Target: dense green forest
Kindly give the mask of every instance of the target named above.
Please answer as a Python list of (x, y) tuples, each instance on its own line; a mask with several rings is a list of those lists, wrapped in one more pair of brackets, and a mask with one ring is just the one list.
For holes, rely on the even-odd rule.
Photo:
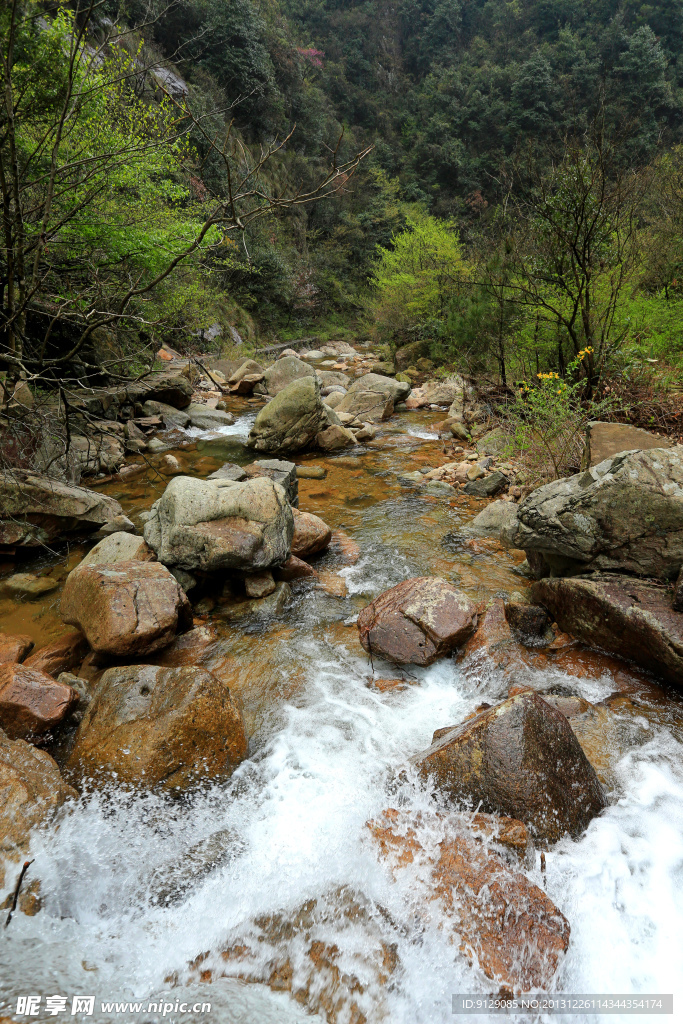
[(63, 3), (14, 0), (1, 12), (4, 103), (0, 119), (4, 219), (2, 344), (10, 372), (55, 374), (61, 365), (114, 369), (163, 343), (192, 347), (218, 324), (218, 345), (230, 342), (232, 327), (250, 342), (347, 331), (371, 336), (389, 352), (412, 341), (443, 364), (503, 380), (545, 371), (586, 376), (591, 382), (636, 360), (661, 359), (675, 368), (683, 354), (680, 292), (683, 98), (683, 4), (674, 0), (649, 5), (630, 0), (365, 0), (180, 0), (169, 5), (146, 0)]

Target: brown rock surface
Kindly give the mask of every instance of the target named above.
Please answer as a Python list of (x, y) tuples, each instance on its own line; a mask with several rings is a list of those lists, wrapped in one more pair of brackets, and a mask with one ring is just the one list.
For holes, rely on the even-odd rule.
[(293, 509), (294, 521), (294, 533), (291, 545), (291, 553), (298, 558), (305, 559), (312, 555), (320, 552), (329, 546), (332, 536), (332, 531), (322, 519), (311, 513), (302, 512), (297, 509)]
[(654, 672), (675, 685), (683, 687), (683, 614), (673, 610), (670, 590), (664, 585), (613, 574), (595, 574), (583, 577), (543, 579), (533, 585), (533, 600), (547, 608), (560, 627), (589, 645), (630, 660)]
[(93, 532), (111, 521), (122, 512), (120, 504), (111, 498), (84, 487), (70, 486), (55, 480), (28, 471), (14, 469), (0, 473), (0, 545), (41, 546), (59, 536)]
[(78, 797), (77, 792), (63, 781), (56, 763), (48, 754), (21, 740), (12, 741), (0, 730), (0, 812), (0, 855), (16, 859), (27, 851), (29, 835), (32, 828), (50, 821), (56, 810), (68, 799)]
[(193, 666), (177, 668), (138, 665), (107, 669), (94, 690), (91, 702), (76, 735), (67, 767), (75, 779), (93, 778), (102, 781), (115, 778), (117, 783), (176, 791), (186, 790), (203, 782), (228, 778), (247, 754), (248, 745), (242, 716), (226, 685), (206, 670)]
[(46, 674), (19, 664), (0, 665), (0, 726), (10, 739), (21, 739), (44, 733), (57, 726), (78, 702), (78, 694), (70, 687), (57, 682)]
[(18, 662), (22, 662), (26, 656), (34, 646), (33, 640), (27, 635), (11, 635), (0, 632), (0, 664)]
[(166, 567), (156, 562), (129, 561), (107, 565), (90, 565), (79, 568), (68, 577), (62, 594), (61, 614), (64, 621), (81, 629), (94, 651), (121, 656), (144, 655), (170, 644), (178, 630), (191, 624), (191, 609), (185, 593)]
[(585, 457), (585, 464), (591, 467), (596, 465), (625, 451), (634, 450), (647, 450), (657, 448), (668, 448), (673, 446), (673, 441), (665, 437), (661, 437), (643, 429), (627, 424), (594, 421), (588, 424)]
[(56, 678), (61, 672), (70, 672), (79, 666), (88, 652), (88, 642), (80, 631), (69, 631), (48, 644), (42, 647), (23, 662), (25, 666), (45, 673)]
[(292, 581), (297, 579), (315, 577), (317, 576), (316, 570), (305, 561), (292, 554), (287, 561), (282, 566), (275, 570), (276, 578), (280, 581)]
[(523, 821), (538, 839), (554, 842), (566, 834), (577, 837), (606, 805), (605, 796), (595, 773), (564, 716), (535, 693), (523, 692), (486, 710), (448, 732), (429, 748), (412, 759), (419, 772), (455, 801), (471, 802), (487, 812), (507, 815)]
[[(454, 920), (454, 934), (459, 941), (461, 953), (477, 962), (487, 976), (514, 993), (547, 988), (568, 948), (570, 933), (569, 923), (545, 893), (520, 873), (511, 869), (504, 860), (458, 823), (441, 822), (443, 839), (438, 845), (438, 852), (429, 855), (420, 843), (415, 822), (408, 813), (389, 809), (378, 822), (370, 822), (368, 826), (383, 858), (389, 865), (395, 878), (408, 866), (426, 888), (428, 902), (437, 901), (448, 919)], [(507, 819), (500, 829), (521, 841), (524, 827)]]
[(400, 664), (410, 663), (428, 665), (464, 643), (473, 631), (477, 618), (477, 607), (459, 590), (438, 577), (424, 577), (404, 581), (378, 597), (359, 614), (358, 621), (360, 640), (365, 650)]
[(250, 575), (245, 578), (245, 589), (246, 593), (249, 598), (261, 598), (266, 597), (275, 591), (276, 587), (272, 572), (268, 571), (263, 572)]

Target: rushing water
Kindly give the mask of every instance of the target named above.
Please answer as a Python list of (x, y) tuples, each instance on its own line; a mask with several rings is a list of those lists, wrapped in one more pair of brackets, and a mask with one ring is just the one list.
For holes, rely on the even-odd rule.
[[(274, 964), (289, 963), (295, 990), (308, 982), (305, 948), (312, 939), (338, 948), (339, 963), (363, 983), (355, 1002), (370, 1021), (429, 1024), (451, 1020), (452, 993), (492, 991), (482, 971), (457, 957), (447, 922), (439, 917), (418, 874), (406, 872), (394, 882), (377, 856), (365, 824), (391, 805), (423, 812), (420, 837), (426, 847), (440, 838), (435, 799), (404, 771), (407, 758), (430, 743), (433, 729), (459, 721), (481, 702), (503, 698), (511, 680), (485, 660), (470, 664), (448, 659), (413, 673), (408, 688), (382, 693), (366, 686), (373, 672), (358, 642), (353, 618), (370, 597), (412, 574), (440, 573), (481, 598), (525, 588), (509, 553), (458, 544), (458, 530), (478, 509), (466, 499), (422, 499), (397, 486), (394, 470), (431, 465), (443, 454), (425, 422), (407, 416), (402, 429), (344, 457), (312, 460), (329, 469), (325, 481), (300, 481), (300, 505), (350, 534), (361, 546), (361, 559), (350, 565), (332, 552), (320, 564), (346, 582), (346, 598), (299, 584), (283, 620), (255, 630), (224, 626), (206, 663), (224, 676), (243, 703), (250, 736), (250, 756), (229, 782), (184, 801), (109, 793), (87, 793), (58, 826), (34, 839), (31, 877), (40, 878), (44, 909), (32, 918), (18, 913), (0, 940), (0, 1011), (13, 1012), (19, 994), (67, 995), (67, 1020), (73, 994), (97, 996), (92, 1021), (208, 1020), (228, 1024), (283, 1024), (312, 1019), (288, 994), (239, 980), (240, 967), (219, 953), (239, 943), (256, 950), (252, 973), (267, 980)], [(534, 685), (561, 684), (595, 702), (640, 688), (639, 713), (624, 715), (624, 742), (613, 762), (611, 804), (577, 843), (566, 839), (548, 854), (545, 878), (538, 863), (527, 871), (571, 921), (571, 946), (554, 984), (555, 991), (583, 993), (673, 992), (683, 996), (683, 774), (680, 703), (645, 682), (625, 682), (609, 664), (578, 658), (523, 670)], [(205, 475), (228, 456), (241, 463), (252, 457), (239, 446), (249, 425), (246, 416), (224, 437), (195, 436), (175, 452), (187, 470)], [(58, 629), (55, 594), (38, 603), (11, 609), (12, 626), (49, 635)], [(151, 472), (141, 481), (106, 485), (133, 515), (148, 506), (164, 485)], [(380, 947), (395, 950), (395, 966), (389, 983), (380, 983), (374, 965)], [(144, 1000), (144, 1013), (101, 1012), (100, 1001)], [(81, 550), (40, 563), (61, 578), (82, 554)], [(174, 1009), (182, 1001), (211, 1004), (211, 1014)], [(147, 1011), (147, 1003), (160, 999), (173, 1009)], [(389, 666), (375, 664), (375, 675), (396, 674)], [(354, 1020), (342, 1006), (338, 1021)]]

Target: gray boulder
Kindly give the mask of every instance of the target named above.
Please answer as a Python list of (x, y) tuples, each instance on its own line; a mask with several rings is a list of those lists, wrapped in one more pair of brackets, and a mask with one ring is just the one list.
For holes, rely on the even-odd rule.
[(61, 537), (94, 532), (122, 514), (122, 508), (116, 500), (83, 487), (73, 486), (26, 471), (15, 469), (0, 472), (0, 544), (12, 546), (37, 547)]
[(212, 409), (205, 405), (193, 402), (187, 407), (186, 411), (189, 416), (191, 425), (196, 428), (209, 430), (225, 426), (229, 426), (234, 424), (235, 420), (232, 414), (216, 409)]
[(409, 395), (411, 388), (410, 383), (398, 381), (383, 375), (370, 372), (355, 380), (348, 389), (349, 393), (366, 392), (373, 392), (390, 397), (394, 403), (404, 400)]
[(266, 370), (264, 384), (268, 394), (276, 396), (295, 381), (305, 377), (316, 378), (316, 372), (310, 365), (295, 356), (288, 356), (278, 360)]
[(297, 468), (294, 463), (286, 460), (272, 459), (262, 459), (243, 467), (244, 478), (267, 477), (283, 487), (287, 500), (291, 506), (298, 507), (298, 487)]
[(369, 422), (378, 422), (388, 419), (394, 411), (394, 402), (391, 396), (377, 391), (358, 391), (347, 393), (335, 407), (336, 414), (349, 413), (360, 423)]
[(298, 451), (311, 444), (319, 432), (329, 425), (320, 394), (320, 383), (314, 375), (296, 380), (278, 393), (275, 398), (259, 411), (247, 442), (249, 446), (263, 452), (273, 453)]
[(319, 370), (315, 372), (321, 383), (323, 391), (327, 388), (339, 386), (346, 390), (349, 386), (351, 379), (348, 375), (338, 371)]
[(145, 540), (163, 564), (188, 571), (232, 569), (255, 571), (282, 564), (288, 558), (294, 529), (293, 515), (283, 488), (265, 476), (240, 482), (229, 480), (201, 480), (180, 475), (170, 482), (161, 498), (156, 502), (144, 529)]
[(145, 416), (151, 416), (156, 415), (160, 416), (164, 423), (164, 426), (168, 429), (176, 427), (185, 428), (190, 424), (190, 417), (187, 412), (177, 409), (172, 406), (162, 402), (149, 400), (143, 403), (142, 409)]
[(509, 533), (513, 532), (517, 517), (517, 506), (512, 502), (498, 500), (488, 505), (461, 531), (463, 535), (497, 539), (504, 541)]
[(512, 546), (524, 549), (538, 577), (575, 574), (587, 570), (631, 572), (642, 576), (675, 579), (683, 564), (683, 445), (668, 449), (625, 452), (579, 474), (542, 486), (530, 494), (518, 507), (517, 518), (505, 536)]

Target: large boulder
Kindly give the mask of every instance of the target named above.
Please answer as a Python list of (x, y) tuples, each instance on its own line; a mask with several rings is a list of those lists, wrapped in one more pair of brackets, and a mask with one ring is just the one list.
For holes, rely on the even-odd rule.
[(312, 555), (320, 552), (329, 546), (332, 536), (332, 531), (321, 518), (311, 513), (302, 512), (297, 509), (293, 511), (294, 521), (294, 532), (291, 543), (291, 553), (298, 558), (305, 560)]
[(465, 381), (457, 375), (445, 381), (430, 381), (418, 388), (412, 390), (406, 400), (407, 407), (411, 410), (426, 407), (433, 404), (438, 405), (451, 405), (461, 399), (467, 388)]
[(562, 630), (575, 636), (588, 645), (630, 660), (656, 673), (678, 687), (683, 687), (683, 614), (673, 610), (670, 590), (665, 585), (612, 574), (595, 574), (583, 577), (544, 579), (535, 583), (532, 589), (533, 600), (547, 609)]
[[(22, 740), (13, 741), (0, 729), (0, 813), (0, 862), (7, 857), (15, 861), (27, 853), (31, 830), (35, 827), (48, 824), (66, 800), (78, 798), (77, 792), (63, 780), (56, 763), (47, 753)], [(0, 884), (2, 884), (2, 867), (0, 863)]]
[(192, 402), (185, 408), (190, 419), (190, 424), (194, 427), (205, 430), (213, 430), (232, 425), (236, 422), (232, 414), (218, 409), (214, 409), (205, 404)]
[(107, 669), (95, 687), (90, 704), (77, 732), (67, 764), (68, 771), (78, 783), (88, 779), (115, 781), (117, 786), (130, 785), (180, 792), (206, 781), (219, 781), (228, 778), (247, 754), (248, 744), (241, 713), (234, 701), (227, 686), (208, 671), (194, 666), (170, 668), (147, 664)]
[(518, 507), (516, 522), (505, 533), (506, 539), (515, 547), (524, 549), (538, 576), (573, 574), (589, 570), (629, 572), (650, 577), (674, 579), (683, 565), (683, 445), (668, 449), (626, 452), (574, 476), (547, 484), (532, 492)]
[(314, 368), (296, 356), (288, 356), (278, 360), (265, 371), (265, 386), (268, 394), (275, 396), (291, 385), (295, 381), (306, 377), (315, 378), (317, 373)]
[(129, 385), (125, 388), (127, 400), (143, 404), (148, 401), (157, 401), (178, 409), (185, 409), (192, 401), (193, 389), (188, 377), (176, 370), (152, 372), (142, 380)]
[(380, 374), (370, 372), (356, 379), (347, 390), (351, 394), (362, 392), (374, 392), (391, 398), (395, 404), (406, 399), (410, 392), (410, 384), (398, 381)]
[(668, 438), (659, 436), (643, 429), (628, 424), (593, 421), (588, 424), (586, 432), (586, 446), (582, 465), (593, 467), (626, 451), (673, 447), (674, 443)]
[(152, 515), (145, 525), (144, 538), (163, 564), (189, 571), (200, 569), (209, 572), (224, 569), (255, 571), (282, 564), (289, 555), (294, 526), (292, 511), (287, 501), (284, 489), (267, 477), (259, 477), (241, 482), (229, 480), (203, 480), (180, 476), (170, 482), (161, 498), (153, 506)]
[(431, 815), (418, 820), (408, 812), (391, 808), (379, 819), (367, 825), (384, 861), (396, 879), (403, 875), (410, 877), (410, 892), (418, 885), (421, 897), (415, 901), (415, 913), (429, 918), (429, 905), (436, 901), (440, 915), (452, 922), (452, 939), (458, 943), (460, 953), (476, 961), (486, 976), (513, 992), (547, 989), (569, 946), (570, 925), (544, 892), (506, 862), (496, 849), (497, 841), (505, 840), (506, 834), (524, 834), (524, 824), (507, 819), (488, 819), (486, 833), (481, 836), (470, 826), (486, 816), (476, 814), (472, 822), (452, 816)]
[(320, 393), (320, 383), (314, 375), (296, 380), (278, 392), (275, 398), (259, 411), (248, 438), (248, 445), (260, 451), (271, 453), (299, 451), (312, 443), (319, 431), (325, 429), (328, 424)]
[(489, 813), (507, 815), (523, 821), (538, 839), (553, 843), (566, 834), (577, 837), (606, 806), (605, 795), (594, 771), (564, 716), (534, 692), (523, 692), (479, 713), (474, 717), (449, 730), (427, 749), (412, 759), (418, 772), (454, 801), (470, 803)]
[(337, 403), (334, 410), (337, 414), (346, 413), (350, 414), (359, 424), (367, 422), (378, 422), (388, 419), (394, 411), (394, 402), (390, 395), (377, 391), (368, 390), (348, 393), (342, 397), (341, 401)]
[(86, 565), (108, 564), (126, 561), (151, 561), (155, 559), (154, 553), (148, 546), (143, 538), (127, 532), (118, 531), (102, 539), (87, 553), (77, 568)]
[(123, 513), (117, 500), (83, 487), (73, 486), (26, 471), (15, 469), (0, 471), (0, 545), (38, 547), (58, 538), (90, 533), (98, 530)]
[(517, 507), (513, 502), (498, 500), (487, 505), (461, 532), (464, 536), (479, 537), (503, 540), (509, 531), (513, 528), (517, 518)]
[(322, 370), (318, 369), (315, 373), (321, 383), (321, 387), (323, 390), (329, 387), (340, 387), (346, 390), (351, 382), (351, 378), (346, 374), (339, 371)]
[(128, 561), (118, 563), (77, 567), (68, 577), (63, 590), (61, 602), (61, 616), (64, 622), (77, 626), (85, 635), (92, 649), (99, 653), (126, 657), (148, 654), (165, 646), (173, 640), (177, 632), (192, 625), (192, 612), (184, 592), (175, 578), (166, 567), (157, 562)]
[(361, 611), (358, 617), (358, 626), (362, 647), (372, 655), (379, 655), (399, 664), (428, 665), (462, 645), (475, 629), (477, 618), (477, 606), (458, 589), (438, 577), (429, 577), (406, 580), (382, 594)]
[(426, 339), (422, 339), (403, 346), (396, 351), (394, 358), (395, 365), (398, 370), (404, 370), (415, 363), (418, 358), (427, 356), (429, 352), (429, 348), (430, 342)]
[(47, 732), (57, 726), (78, 703), (78, 694), (70, 687), (56, 681), (44, 672), (17, 663), (0, 665), (0, 726), (10, 739), (23, 739)]

